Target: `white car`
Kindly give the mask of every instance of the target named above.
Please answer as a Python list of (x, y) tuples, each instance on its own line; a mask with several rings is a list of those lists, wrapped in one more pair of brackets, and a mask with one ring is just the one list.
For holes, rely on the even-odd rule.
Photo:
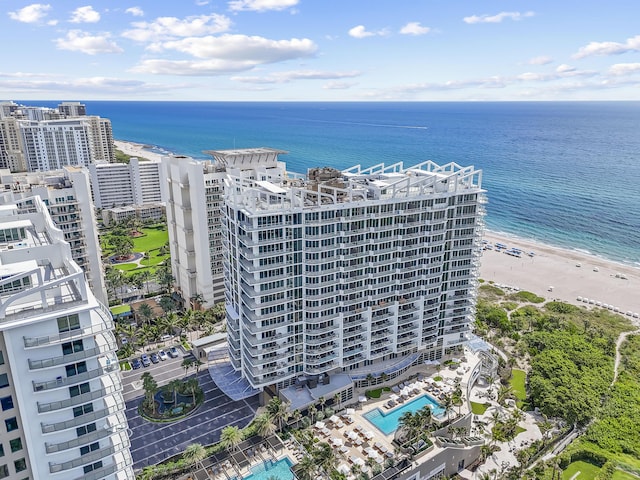
[(161, 350), (157, 352), (157, 354), (160, 360), (163, 361), (168, 359), (168, 356), (164, 350)]

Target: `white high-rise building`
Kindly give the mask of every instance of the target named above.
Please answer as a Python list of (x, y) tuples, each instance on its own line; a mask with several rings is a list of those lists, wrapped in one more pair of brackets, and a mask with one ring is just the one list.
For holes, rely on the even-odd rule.
[(65, 167), (60, 170), (43, 173), (29, 173), (13, 174), (6, 170), (0, 170), (0, 184), (3, 188), (3, 195), (8, 202), (36, 195), (40, 197), (47, 206), (54, 224), (63, 232), (65, 240), (69, 243), (73, 260), (85, 271), (87, 280), (94, 294), (102, 303), (109, 304), (103, 278), (100, 246), (97, 233), (97, 224), (91, 196), (88, 173), (86, 169), (75, 167)]
[(1, 447), (4, 455), (0, 457), (0, 477), (15, 479), (96, 479), (121, 480), (134, 478), (124, 401), (110, 313), (92, 294), (85, 280), (83, 270), (74, 262), (63, 232), (54, 225), (43, 201), (36, 196), (0, 206), (0, 404)]
[(94, 200), (96, 207), (104, 209), (122, 206), (153, 204), (167, 201), (167, 187), (163, 169), (160, 161), (152, 160), (147, 161), (132, 157), (128, 163), (115, 163), (99, 162), (89, 165), (89, 169)]
[(367, 378), (393, 377), (413, 365), (440, 358), (449, 350), (466, 343), (474, 315), (484, 210), (481, 171), (452, 163), (440, 166), (428, 161), (405, 169), (401, 162), (390, 166), (380, 165), (365, 169), (358, 166), (342, 171), (331, 169), (312, 169), (306, 177), (283, 175), (278, 170), (251, 176), (226, 172), (222, 213), (225, 291), (227, 304), (227, 332), (230, 364), (255, 389), (282, 390), (303, 379), (321, 382), (335, 374), (347, 373), (356, 384)]

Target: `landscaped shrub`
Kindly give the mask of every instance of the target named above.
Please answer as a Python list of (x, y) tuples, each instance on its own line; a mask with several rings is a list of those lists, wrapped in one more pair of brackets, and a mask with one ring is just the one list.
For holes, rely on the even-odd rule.
[(545, 299), (531, 292), (525, 291), (522, 291), (512, 294), (508, 297), (511, 300), (518, 301), (522, 301), (534, 303), (541, 303), (545, 301)]

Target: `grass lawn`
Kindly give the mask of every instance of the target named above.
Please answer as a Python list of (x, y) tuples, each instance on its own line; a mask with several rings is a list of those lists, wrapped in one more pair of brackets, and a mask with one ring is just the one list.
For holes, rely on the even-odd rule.
[(526, 372), (522, 370), (514, 369), (512, 371), (512, 376), (510, 380), (510, 384), (513, 389), (513, 392), (516, 398), (518, 408), (522, 408), (523, 404), (526, 399), (526, 388), (525, 386)]
[(471, 406), (472, 413), (477, 415), (481, 415), (485, 413), (485, 412), (489, 406), (489, 404), (486, 404), (474, 402), (470, 402)]
[(563, 480), (568, 480), (573, 477), (576, 473), (581, 472), (577, 475), (576, 480), (589, 480), (594, 479), (599, 472), (600, 471), (600, 467), (590, 463), (583, 461), (577, 461), (570, 464), (564, 472), (563, 470), (562, 477)]
[(138, 265), (134, 263), (125, 263), (121, 264), (113, 264), (112, 267), (116, 268), (123, 271), (130, 271), (135, 269), (138, 268)]
[(137, 237), (132, 239), (134, 244), (134, 251), (139, 252), (148, 252), (161, 247), (168, 242), (168, 230), (165, 228), (145, 228), (141, 229), (144, 236)]
[(638, 480), (639, 477), (633, 475), (626, 472), (620, 470), (616, 470), (612, 476), (612, 480)]
[(121, 370), (126, 371), (133, 369), (128, 361), (122, 361), (121, 360), (120, 365)]
[(379, 399), (382, 393), (382, 388), (377, 388), (379, 389), (370, 390), (366, 391), (366, 396), (369, 398)]

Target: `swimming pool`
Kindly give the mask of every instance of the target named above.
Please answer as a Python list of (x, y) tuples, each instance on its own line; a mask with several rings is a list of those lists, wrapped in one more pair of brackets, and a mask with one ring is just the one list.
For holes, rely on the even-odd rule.
[(442, 416), (445, 411), (433, 398), (426, 394), (402, 405), (388, 412), (384, 412), (378, 408), (372, 410), (364, 414), (364, 417), (386, 435), (393, 433), (398, 427), (399, 419), (404, 413), (409, 411), (414, 413), (422, 409), (424, 406), (429, 405), (432, 411), (432, 415), (438, 417)]
[(244, 478), (244, 480), (267, 480), (272, 477), (281, 480), (293, 480), (294, 476), (290, 469), (293, 464), (291, 460), (287, 457), (275, 462), (268, 460), (257, 466), (251, 468), (252, 473)]

